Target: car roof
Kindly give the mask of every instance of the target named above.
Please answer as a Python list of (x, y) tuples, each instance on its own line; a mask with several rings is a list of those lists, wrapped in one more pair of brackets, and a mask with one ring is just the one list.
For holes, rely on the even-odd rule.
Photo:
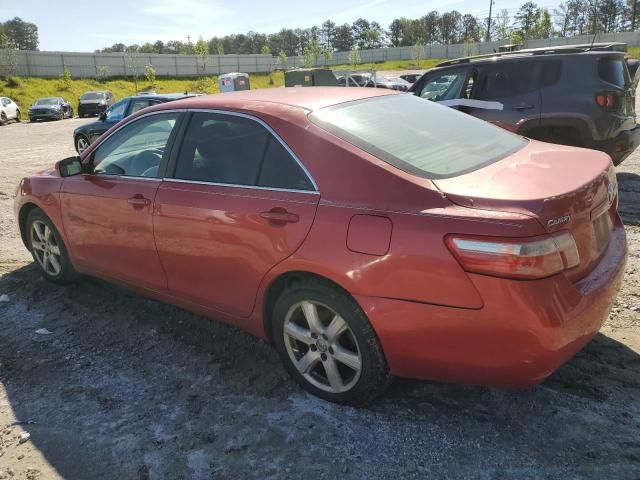
[(256, 102), (277, 104), (301, 108), (312, 111), (337, 104), (379, 96), (401, 94), (395, 91), (381, 88), (347, 87), (283, 87), (278, 88), (249, 90), (194, 97), (171, 103), (172, 107), (165, 108), (174, 108), (180, 106), (187, 108), (220, 108), (224, 107), (241, 108), (243, 104)]
[(555, 55), (595, 54), (602, 55), (624, 55), (626, 47), (626, 44), (618, 42), (613, 42), (609, 43), (602, 43), (571, 45), (567, 45), (544, 47), (525, 49), (507, 52), (501, 52), (458, 58), (439, 63), (433, 68), (445, 67), (473, 62), (474, 63), (493, 63), (497, 61), (501, 61), (529, 59), (535, 57), (539, 58), (544, 56)]

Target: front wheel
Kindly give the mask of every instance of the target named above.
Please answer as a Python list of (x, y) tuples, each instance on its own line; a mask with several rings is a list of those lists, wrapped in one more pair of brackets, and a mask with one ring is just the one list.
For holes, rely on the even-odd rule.
[(68, 111), (68, 113), (67, 118), (71, 118), (71, 120), (74, 116), (74, 110), (70, 107)]
[(7, 117), (5, 113), (6, 112), (1, 112), (0, 115), (0, 125), (6, 125), (8, 121)]
[(88, 139), (84, 135), (80, 134), (76, 137), (75, 141), (75, 145), (76, 151), (80, 154), (84, 152), (89, 145), (89, 143)]
[(70, 283), (77, 279), (78, 274), (71, 263), (68, 256), (67, 250), (59, 233), (51, 221), (42, 210), (35, 208), (29, 213), (26, 223), (28, 245), (32, 255), (39, 267), (40, 271), (44, 278), (55, 283), (64, 284)]
[(385, 391), (391, 379), (388, 367), (379, 340), (365, 315), (352, 297), (337, 288), (321, 282), (313, 281), (287, 289), (278, 300), (274, 309), (272, 321), (274, 343), (286, 368), (293, 378), (306, 390), (326, 400), (341, 404), (358, 405), (370, 401)]

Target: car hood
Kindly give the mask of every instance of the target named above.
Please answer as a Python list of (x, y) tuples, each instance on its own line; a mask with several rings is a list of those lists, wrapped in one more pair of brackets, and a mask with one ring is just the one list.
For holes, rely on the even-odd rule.
[(98, 120), (83, 125), (77, 128), (74, 132), (75, 133), (87, 132), (94, 131), (105, 131), (112, 127), (116, 123), (109, 123), (102, 121)]

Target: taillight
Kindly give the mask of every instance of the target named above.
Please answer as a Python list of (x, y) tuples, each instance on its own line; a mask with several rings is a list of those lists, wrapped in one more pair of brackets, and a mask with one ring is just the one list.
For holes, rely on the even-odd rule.
[(550, 235), (530, 238), (504, 238), (458, 235), (450, 235), (446, 237), (446, 244), (466, 271), (494, 276), (517, 279), (538, 279), (548, 277), (579, 265), (579, 254), (573, 236), (568, 232), (564, 231)]
[(603, 92), (596, 95), (596, 102), (598, 106), (605, 110), (610, 111), (614, 111), (619, 109), (621, 105), (621, 98), (619, 92)]

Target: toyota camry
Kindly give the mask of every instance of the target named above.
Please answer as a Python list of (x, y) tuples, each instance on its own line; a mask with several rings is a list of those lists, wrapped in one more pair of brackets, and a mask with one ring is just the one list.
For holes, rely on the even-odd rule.
[(21, 180), (14, 205), (22, 238), (45, 278), (57, 283), (70, 283), (84, 273), (128, 286), (144, 294), (235, 325), (273, 343), (290, 375), (305, 389), (325, 399), (346, 404), (360, 404), (382, 393), (393, 376), (487, 385), (527, 387), (541, 382), (591, 340), (607, 317), (621, 282), (627, 253), (624, 229), (617, 212), (618, 194), (615, 172), (609, 157), (601, 152), (531, 141), (455, 110), (390, 90), (317, 87), (246, 91), (180, 100), (147, 108), (119, 122), (79, 156), (60, 160), (53, 168)]

